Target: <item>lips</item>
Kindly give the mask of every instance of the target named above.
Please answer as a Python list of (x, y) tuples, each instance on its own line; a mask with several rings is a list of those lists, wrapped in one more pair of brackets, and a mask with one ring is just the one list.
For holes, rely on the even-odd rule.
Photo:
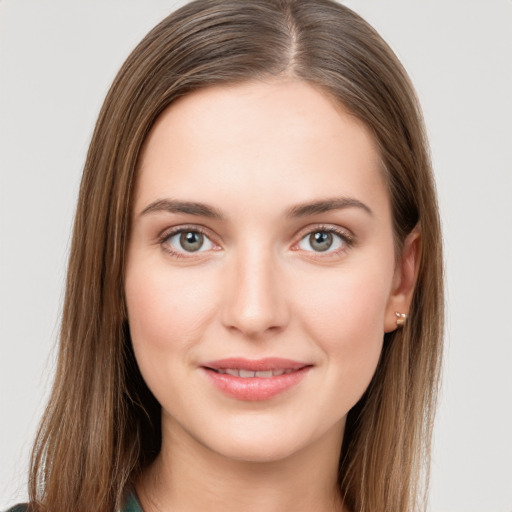
[(251, 360), (243, 358), (228, 358), (205, 363), (201, 366), (214, 370), (236, 369), (257, 372), (255, 371), (284, 370), (297, 370), (306, 366), (310, 366), (309, 364), (288, 359), (274, 357), (255, 360)]
[(312, 364), (281, 358), (268, 358), (256, 360), (252, 360), (241, 358), (229, 358), (205, 363), (201, 367), (218, 390), (231, 397), (242, 400), (264, 400), (269, 399), (297, 385), (311, 368)]
[(213, 370), (218, 373), (223, 374), (227, 374), (233, 376), (244, 378), (251, 378), (255, 377), (262, 378), (268, 378), (282, 375), (286, 373), (290, 373), (295, 370), (289, 369), (281, 369), (253, 371), (249, 370), (233, 368), (228, 368), (224, 369)]

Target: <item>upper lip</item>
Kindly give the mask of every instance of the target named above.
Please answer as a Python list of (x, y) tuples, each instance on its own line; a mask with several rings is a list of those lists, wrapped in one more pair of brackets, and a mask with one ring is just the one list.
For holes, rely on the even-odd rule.
[(207, 362), (201, 365), (201, 366), (215, 370), (230, 369), (241, 369), (251, 371), (285, 370), (289, 369), (296, 370), (310, 365), (311, 364), (283, 358), (275, 357), (264, 358), (256, 360), (234, 357), (236, 358), (228, 358)]

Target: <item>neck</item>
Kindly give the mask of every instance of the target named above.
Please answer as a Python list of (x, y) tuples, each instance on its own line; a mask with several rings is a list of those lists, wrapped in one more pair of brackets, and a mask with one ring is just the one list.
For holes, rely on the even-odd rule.
[(344, 511), (337, 484), (339, 458), (344, 425), (336, 424), (318, 440), (286, 457), (276, 460), (254, 462), (229, 458), (213, 451), (193, 438), (177, 424), (163, 431), (162, 448), (156, 460), (143, 474), (136, 486), (141, 503), (146, 512), (192, 512), (208, 510), (208, 512), (254, 512), (264, 510), (268, 512), (340, 512)]

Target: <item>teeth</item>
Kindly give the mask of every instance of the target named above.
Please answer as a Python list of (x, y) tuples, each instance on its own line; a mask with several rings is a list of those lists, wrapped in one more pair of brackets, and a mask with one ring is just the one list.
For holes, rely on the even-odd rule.
[(227, 374), (233, 376), (244, 378), (251, 378), (255, 377), (264, 378), (270, 378), (274, 376), (278, 376), (290, 373), (294, 371), (293, 369), (281, 369), (261, 371), (252, 371), (241, 369), (218, 369), (217, 372), (223, 374)]
[(273, 373), (272, 370), (267, 370), (269, 371), (256, 371), (255, 374), (256, 377), (263, 377), (265, 378), (272, 377)]

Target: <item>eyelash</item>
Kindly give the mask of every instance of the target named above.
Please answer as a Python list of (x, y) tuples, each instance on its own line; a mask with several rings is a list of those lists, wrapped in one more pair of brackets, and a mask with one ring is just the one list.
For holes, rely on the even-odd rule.
[(314, 233), (320, 232), (333, 234), (337, 236), (341, 239), (342, 245), (341, 247), (333, 251), (327, 250), (326, 252), (316, 251), (305, 251), (310, 253), (310, 257), (326, 259), (332, 257), (336, 257), (345, 252), (355, 245), (355, 238), (349, 231), (330, 225), (317, 225), (312, 228), (307, 228), (299, 233), (299, 241), (293, 246), (296, 246), (307, 237)]
[[(305, 251), (316, 255), (312, 257), (328, 258), (337, 256), (344, 252), (355, 244), (355, 237), (347, 231), (328, 225), (318, 225), (301, 232), (299, 240), (294, 246), (298, 245), (304, 239), (314, 233), (318, 232), (331, 233), (339, 237), (342, 242), (342, 247), (333, 251), (328, 250), (324, 253), (320, 251)], [(166, 252), (178, 259), (186, 259), (194, 257), (194, 253), (189, 253), (191, 255), (186, 255), (187, 253), (173, 250), (167, 242), (171, 237), (184, 232), (189, 232), (200, 233), (211, 241), (211, 238), (206, 231), (200, 226), (195, 225), (191, 226), (182, 226), (165, 231), (159, 238), (158, 242)], [(300, 249), (291, 249), (295, 251)]]
[(163, 233), (159, 240), (159, 243), (165, 251), (174, 257), (180, 259), (186, 259), (194, 257), (194, 252), (187, 256), (185, 252), (181, 252), (173, 250), (167, 242), (170, 238), (178, 234), (185, 232), (192, 232), (201, 234), (205, 237), (211, 240), (211, 238), (203, 228), (199, 226), (196, 225), (192, 226), (182, 226), (178, 228), (174, 228)]

